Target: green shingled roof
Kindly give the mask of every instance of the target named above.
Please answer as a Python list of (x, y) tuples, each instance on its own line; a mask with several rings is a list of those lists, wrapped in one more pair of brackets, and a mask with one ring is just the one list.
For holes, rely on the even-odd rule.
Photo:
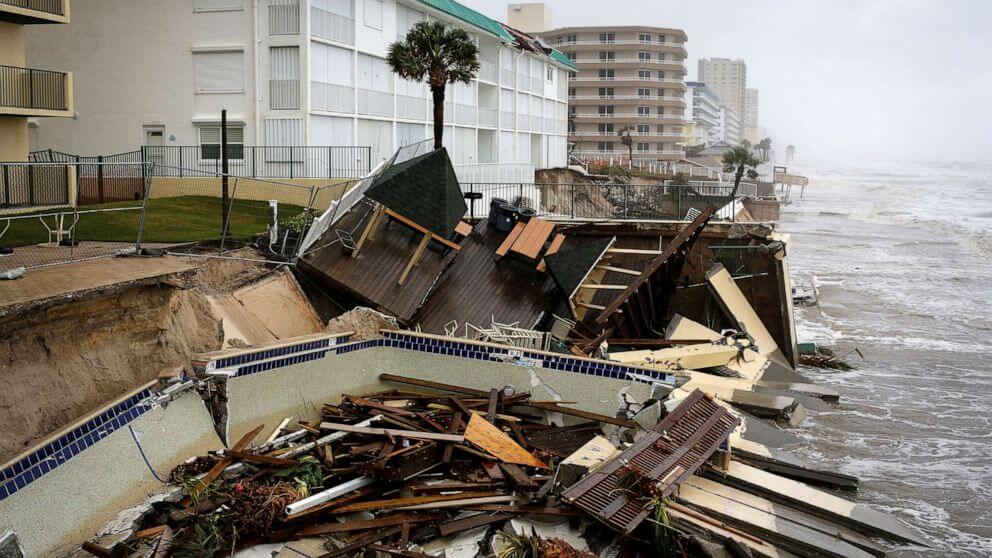
[(452, 0), (419, 0), (421, 3), (431, 7), (493, 34), (503, 39), (512, 41), (513, 37), (497, 22), (461, 4)]
[(576, 64), (563, 53), (556, 49), (552, 49), (550, 56), (554, 60), (571, 68), (577, 71), (580, 69)]

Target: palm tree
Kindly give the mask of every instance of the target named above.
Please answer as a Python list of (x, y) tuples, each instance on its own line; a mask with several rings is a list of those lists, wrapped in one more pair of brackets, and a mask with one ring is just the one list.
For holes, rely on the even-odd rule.
[(753, 147), (750, 141), (746, 139), (742, 139), (740, 143), (740, 145), (744, 147), (749, 150)]
[(763, 162), (767, 162), (769, 159), (769, 155), (771, 148), (772, 144), (770, 138), (764, 138), (755, 146), (761, 153), (761, 157)]
[(432, 93), (433, 101), (434, 150), (442, 148), (445, 90), (446, 84), (460, 82), (468, 84), (479, 69), (478, 48), (463, 29), (449, 26), (439, 20), (418, 22), (410, 30), (403, 41), (390, 44), (387, 58), (391, 69), (404, 79), (419, 81), (426, 79)]
[(790, 163), (792, 162), (796, 152), (796, 146), (789, 144), (786, 148), (786, 162)]
[(749, 177), (753, 178), (757, 177), (756, 167), (762, 162), (746, 147), (741, 145), (733, 148), (724, 154), (722, 160), (725, 172), (731, 172), (735, 173), (734, 187), (731, 197), (736, 197), (740, 182), (746, 171)]
[(629, 158), (628, 164), (631, 169), (632, 167), (632, 150), (633, 140), (630, 133), (630, 129), (628, 126), (624, 126), (618, 131), (618, 135), (622, 144), (628, 148)]

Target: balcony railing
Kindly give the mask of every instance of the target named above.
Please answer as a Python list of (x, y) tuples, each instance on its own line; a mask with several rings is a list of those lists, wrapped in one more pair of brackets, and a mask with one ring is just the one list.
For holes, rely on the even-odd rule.
[(60, 16), (64, 16), (64, 4), (63, 0), (0, 0), (0, 5), (10, 6), (37, 11)]
[(67, 97), (66, 85), (67, 73), (0, 65), (0, 107), (48, 110), (67, 110), (69, 101)]
[(298, 35), (300, 30), (300, 4), (299, 0), (270, 0), (269, 9), (269, 35)]
[(637, 77), (637, 76), (605, 77), (592, 76), (594, 77), (572, 77), (568, 79), (572, 82), (600, 82), (604, 81), (619, 82), (642, 82), (665, 83), (679, 84), (684, 85), (684, 80), (676, 78)]
[(648, 59), (632, 58), (589, 58), (585, 59), (578, 59), (574, 60), (576, 64), (583, 65), (608, 64), (628, 63), (646, 65), (671, 65), (685, 68), (684, 61), (672, 60), (665, 60), (653, 58)]
[(595, 120), (600, 119), (664, 119), (684, 121), (688, 120), (683, 115), (667, 114), (650, 114), (628, 113), (582, 113), (571, 115), (576, 119), (591, 119)]
[(363, 114), (388, 117), (393, 116), (393, 106), (394, 102), (392, 93), (359, 88), (358, 91), (358, 113)]
[[(599, 151), (601, 150), (576, 150), (571, 154), (582, 157), (599, 158), (620, 157), (625, 158), (629, 156), (628, 150)], [(634, 149), (632, 154), (636, 157), (641, 156), (685, 156), (685, 150), (664, 149), (660, 150), (656, 149), (652, 150), (640, 150)]]
[(354, 18), (334, 13), (315, 7), (311, 6), (311, 34), (317, 37), (350, 45), (355, 45), (355, 22)]
[(684, 98), (680, 96), (651, 96), (629, 95), (570, 95), (569, 100), (617, 100), (672, 101), (684, 103)]
[(480, 61), (480, 67), (477, 78), (480, 80), (495, 83), (497, 82), (497, 69), (495, 64), (488, 62)]
[(685, 44), (678, 42), (662, 42), (652, 41), (630, 40), (616, 40), (612, 41), (564, 41), (556, 43), (554, 46), (580, 46), (603, 45), (648, 45), (681, 48), (685, 49)]
[[(641, 137), (664, 138), (668, 138), (674, 140), (679, 140), (684, 139), (683, 133), (663, 132), (639, 132), (631, 131), (631, 136), (636, 139)], [(575, 131), (568, 134), (572, 136), (583, 137), (617, 137), (617, 133), (608, 131), (598, 132), (600, 131)]]

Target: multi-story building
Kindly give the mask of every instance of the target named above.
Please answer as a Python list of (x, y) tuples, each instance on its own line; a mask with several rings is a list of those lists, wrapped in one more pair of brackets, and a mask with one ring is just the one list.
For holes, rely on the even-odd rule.
[[(471, 83), (447, 86), (444, 141), (456, 165), (517, 164), (541, 167), (566, 164), (567, 73), (577, 68), (561, 52), (522, 48), (521, 38), (490, 18), (450, 0), (175, 0), (137, 3), (132, 0), (100, 0), (75, 17), (69, 33), (31, 33), (28, 42), (85, 78), (77, 84), (77, 120), (39, 123), (38, 147), (85, 154), (105, 154), (133, 150), (139, 145), (205, 145), (218, 142), (220, 111), (227, 108), (231, 142), (263, 146), (340, 145), (372, 146), (372, 167), (399, 147), (431, 137), (431, 98), (427, 85), (402, 79), (390, 71), (386, 58), (390, 43), (403, 39), (414, 23), (433, 17), (466, 29), (479, 45), (480, 70)], [(270, 150), (271, 156), (292, 156), (293, 150)]]
[(735, 111), (730, 107), (726, 105), (721, 105), (720, 110), (719, 140), (731, 145), (736, 145), (740, 143), (742, 139), (742, 131), (739, 117)]
[(743, 116), (742, 120), (743, 132), (743, 137), (753, 144), (760, 141), (759, 134), (759, 92), (757, 89), (749, 88), (745, 90), (745, 99)]
[(629, 130), (633, 143), (634, 165), (659, 164), (663, 167), (685, 156), (683, 128), (685, 122), (686, 35), (683, 30), (643, 26), (565, 27), (541, 33), (544, 40), (562, 51), (580, 67), (569, 80), (569, 141), (574, 144), (574, 155), (587, 160), (627, 160), (629, 150), (621, 142), (618, 134), (625, 129)]
[(708, 145), (722, 140), (720, 134), (721, 122), (720, 108), (722, 101), (715, 91), (706, 84), (699, 82), (686, 82), (687, 89), (685, 94), (686, 114), (692, 119), (692, 126), (686, 126), (692, 130), (691, 134), (687, 135), (687, 143), (692, 146), (701, 145)]
[(508, 5), (508, 17), (507, 21), (508, 25), (520, 31), (537, 34), (548, 30), (553, 27), (552, 23), (553, 19), (551, 7), (544, 3), (538, 2), (534, 3), (513, 3)]
[(70, 19), (69, 0), (0, 0), (0, 161), (27, 161), (29, 149), (29, 119), (37, 117), (67, 117), (73, 115), (73, 85), (71, 73), (34, 68), (27, 65), (25, 41), (25, 26), (68, 23)]
[(743, 115), (745, 103), (745, 92), (747, 84), (747, 70), (745, 62), (741, 59), (710, 58), (698, 60), (697, 80), (710, 86), (719, 96), (724, 103), (733, 110), (737, 116)]

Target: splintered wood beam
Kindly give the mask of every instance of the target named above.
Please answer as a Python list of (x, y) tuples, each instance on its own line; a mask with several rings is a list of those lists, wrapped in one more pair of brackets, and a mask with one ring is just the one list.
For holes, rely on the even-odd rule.
[(590, 303), (583, 302), (579, 301), (574, 305), (577, 306), (589, 309), (598, 310), (604, 310), (605, 306), (598, 305)]
[(660, 250), (633, 249), (619, 248), (611, 248), (607, 250), (607, 254), (620, 254), (643, 255), (658, 255), (664, 253)]
[(598, 265), (594, 268), (603, 271), (614, 272), (634, 276), (639, 276), (640, 272), (638, 271), (622, 268), (606, 265)]
[(461, 246), (445, 238), (430, 231), (421, 225), (401, 215), (390, 209), (386, 208), (384, 213), (393, 219), (412, 229), (422, 233), (430, 235), (433, 239), (449, 248), (450, 248), (456, 251), (461, 251)]
[(710, 206), (701, 212), (699, 216), (686, 226), (658, 255), (645, 265), (639, 276), (632, 281), (630, 285), (611, 302), (604, 311), (595, 318), (595, 324), (602, 325), (614, 315), (619, 308), (664, 265), (668, 263), (671, 258), (676, 255), (684, 256), (716, 210), (715, 206)]
[(627, 287), (627, 285), (614, 285), (592, 284), (583, 284), (578, 288), (583, 289), (608, 290), (625, 290)]
[(371, 239), (373, 229), (376, 227), (385, 209), (380, 203), (373, 212), (371, 218), (363, 231), (355, 248), (351, 254), (352, 258), (357, 258), (359, 253), (367, 240)]
[(419, 261), (427, 247), (432, 237), (431, 233), (426, 233), (417, 247), (413, 255), (406, 266), (398, 281), (398, 285), (403, 285), (412, 269)]

